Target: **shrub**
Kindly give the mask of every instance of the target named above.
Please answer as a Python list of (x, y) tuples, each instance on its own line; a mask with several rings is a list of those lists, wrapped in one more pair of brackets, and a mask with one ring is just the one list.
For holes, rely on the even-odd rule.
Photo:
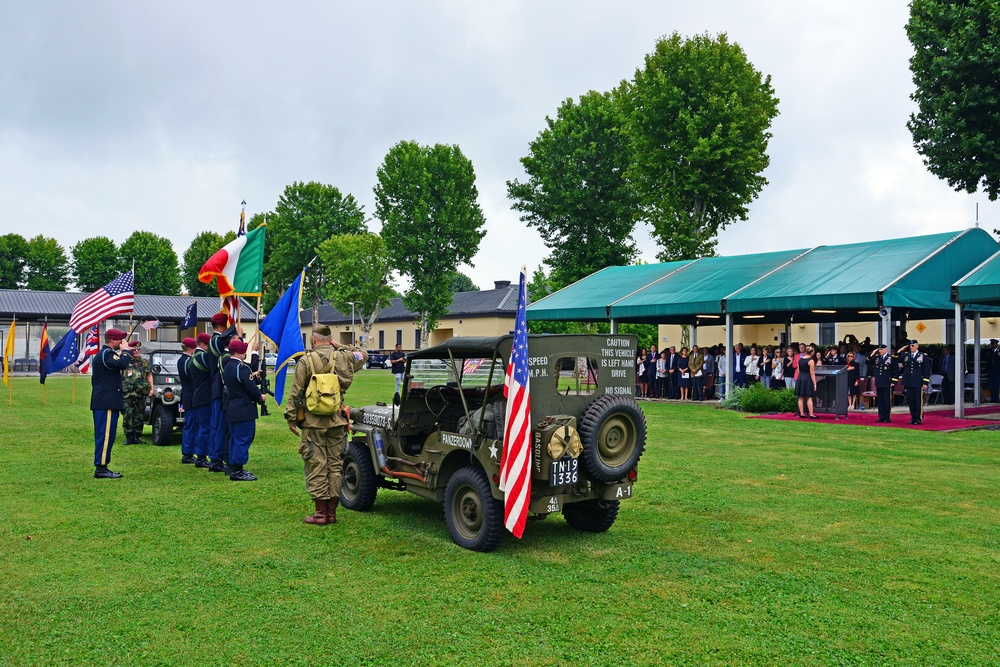
[(739, 408), (744, 411), (755, 413), (794, 412), (797, 408), (797, 399), (792, 390), (785, 388), (778, 390), (769, 389), (762, 384), (754, 384), (743, 391), (740, 397)]
[(742, 397), (747, 390), (746, 388), (740, 387), (734, 385), (729, 393), (728, 392), (721, 402), (720, 407), (731, 410), (742, 410), (741, 401)]

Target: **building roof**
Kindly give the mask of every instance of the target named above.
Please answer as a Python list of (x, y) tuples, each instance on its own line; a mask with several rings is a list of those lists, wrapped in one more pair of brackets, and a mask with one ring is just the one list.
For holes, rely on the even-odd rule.
[[(20, 321), (41, 321), (46, 318), (52, 322), (68, 321), (75, 305), (91, 293), (0, 289), (0, 318), (8, 318), (13, 315)], [(134, 316), (137, 320), (157, 319), (163, 322), (181, 323), (185, 316), (187, 308), (192, 302), (199, 301), (204, 305), (198, 308), (198, 321), (207, 321), (218, 311), (218, 297), (165, 296), (159, 295), (135, 295)], [(241, 299), (241, 312), (244, 320), (256, 318), (256, 310), (246, 299)]]
[(956, 232), (915, 237), (741, 256), (704, 258), (686, 263), (677, 262), (646, 266), (609, 267), (527, 307), (529, 320), (591, 321), (601, 319), (634, 322), (708, 324), (728, 313), (752, 323), (788, 321), (860, 321), (877, 319), (880, 307), (905, 309), (910, 317), (947, 317), (955, 310), (951, 299), (951, 285), (1000, 249), (1000, 245), (984, 230), (975, 228)]
[(1000, 305), (1000, 251), (998, 251), (958, 281), (952, 287), (952, 300), (960, 304)]

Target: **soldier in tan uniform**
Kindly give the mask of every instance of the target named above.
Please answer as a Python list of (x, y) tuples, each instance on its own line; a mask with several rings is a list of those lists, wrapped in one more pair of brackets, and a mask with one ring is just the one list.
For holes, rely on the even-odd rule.
[(312, 337), (312, 350), (298, 360), (284, 415), (290, 431), (301, 438), (299, 452), (304, 462), (306, 487), (315, 504), (315, 514), (303, 518), (306, 524), (323, 525), (336, 523), (335, 511), (338, 504), (342, 478), (342, 457), (349, 424), (345, 409), (338, 409), (334, 415), (315, 415), (306, 408), (305, 393), (314, 374), (335, 373), (339, 381), (340, 393), (339, 403), (343, 406), (343, 395), (351, 385), (355, 371), (363, 367), (367, 360), (367, 352), (355, 346), (341, 346), (332, 340), (332, 331), (327, 325), (314, 326)]

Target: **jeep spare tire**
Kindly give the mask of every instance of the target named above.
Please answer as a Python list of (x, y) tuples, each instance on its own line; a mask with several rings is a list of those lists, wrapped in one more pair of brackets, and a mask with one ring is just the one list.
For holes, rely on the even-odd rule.
[(634, 399), (626, 396), (602, 396), (593, 402), (584, 413), (579, 430), (583, 446), (582, 458), (585, 469), (597, 480), (603, 482), (614, 482), (624, 478), (640, 459), (644, 449), (646, 438), (646, 422), (644, 414)]

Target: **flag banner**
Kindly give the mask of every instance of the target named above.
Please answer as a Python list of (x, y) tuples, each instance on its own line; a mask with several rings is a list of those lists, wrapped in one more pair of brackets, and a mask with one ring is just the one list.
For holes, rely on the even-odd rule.
[(305, 271), (304, 269), (297, 278), (289, 287), (264, 319), (260, 322), (259, 331), (261, 335), (278, 348), (278, 352), (274, 375), (274, 396), (277, 403), (282, 403), (287, 365), (292, 358), (300, 356), (305, 353), (299, 316), (301, 294)]
[(149, 320), (142, 323), (142, 328), (148, 331), (156, 329), (160, 326), (161, 322), (157, 319), (152, 319), (154, 320)]
[(44, 322), (39, 347), (39, 360), (38, 367), (41, 385), (45, 383), (46, 376), (51, 372), (52, 362), (50, 343), (47, 331), (47, 322)]
[(238, 237), (246, 235), (245, 216), (245, 209), (241, 209), (240, 222), (238, 229), (237, 235)]
[(197, 300), (187, 307), (185, 317), (180, 327), (182, 329), (192, 328), (196, 327), (197, 321)]
[(221, 297), (220, 310), (219, 312), (226, 314), (228, 319), (228, 327), (236, 324), (240, 317), (240, 308), (241, 302), (239, 296), (229, 296), (225, 297)]
[(527, 293), (526, 288), (526, 267), (521, 268), (514, 336), (510, 358), (505, 377), (504, 393), (507, 398), (507, 406), (501, 464), (499, 488), (504, 492), (504, 522), (507, 529), (516, 537), (522, 537), (528, 513), (531, 487), (530, 397), (528, 363), (528, 340), (526, 318)]
[(12, 321), (6, 342), (4, 347), (3, 368), (3, 380), (4, 384), (8, 384), (9, 379), (11, 372), (11, 364), (13, 360), (14, 350), (16, 319)]
[(52, 350), (51, 355), (51, 365), (47, 371), (48, 374), (54, 373), (68, 367), (76, 362), (79, 356), (78, 335), (75, 330), (70, 329), (59, 341)]
[(214, 254), (199, 270), (199, 280), (204, 283), (210, 283), (213, 277), (218, 279), (219, 296), (224, 297), (233, 295), (242, 296), (260, 296), (262, 292), (262, 276), (264, 255), (265, 233), (266, 227), (260, 226), (234, 240)]
[(98, 352), (100, 347), (99, 342), (99, 329), (97, 324), (88, 332), (86, 340), (85, 347), (77, 362), (78, 368), (81, 373), (88, 373), (93, 358)]
[(96, 324), (112, 316), (132, 311), (134, 306), (134, 274), (131, 269), (85, 298), (74, 307), (70, 320), (70, 328), (78, 332), (86, 330)]

